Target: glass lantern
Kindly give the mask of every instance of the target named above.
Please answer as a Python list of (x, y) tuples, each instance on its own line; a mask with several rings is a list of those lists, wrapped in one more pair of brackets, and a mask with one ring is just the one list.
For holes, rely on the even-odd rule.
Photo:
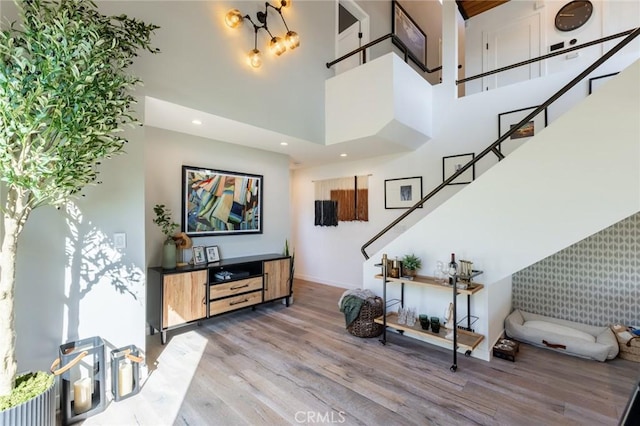
[(116, 349), (111, 351), (111, 369), (112, 387), (111, 391), (115, 401), (119, 401), (130, 397), (138, 393), (140, 388), (139, 369), (140, 363), (143, 359), (139, 355), (139, 349), (134, 345), (130, 345), (125, 347)]
[(60, 346), (59, 353), (61, 384), (61, 412), (63, 424), (72, 424), (83, 420), (104, 410), (106, 406), (105, 386), (106, 382), (104, 341), (98, 336), (67, 343)]

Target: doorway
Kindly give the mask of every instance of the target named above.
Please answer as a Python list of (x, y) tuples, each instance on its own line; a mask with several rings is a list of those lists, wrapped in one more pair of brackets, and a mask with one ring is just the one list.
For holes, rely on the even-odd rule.
[[(336, 59), (360, 47), (369, 42), (369, 16), (356, 4), (355, 0), (338, 0), (336, 3)], [(337, 75), (362, 64), (362, 54), (357, 54), (334, 65), (335, 73)]]
[[(483, 38), (484, 49), (483, 54), (483, 72), (489, 71), (540, 56), (541, 49), (540, 30), (541, 14), (534, 14), (488, 32), (484, 33)], [(541, 75), (542, 62), (537, 62), (524, 66), (519, 67), (483, 78), (483, 90), (489, 90), (538, 77)]]

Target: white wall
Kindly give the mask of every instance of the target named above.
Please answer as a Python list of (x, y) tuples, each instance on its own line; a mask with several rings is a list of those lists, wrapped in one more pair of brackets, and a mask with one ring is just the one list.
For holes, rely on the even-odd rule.
[[(263, 234), (231, 235), (193, 238), (193, 244), (205, 246), (215, 245), (219, 247), (221, 257), (226, 258), (265, 253), (280, 253), (284, 250), (285, 239), (290, 238), (289, 161), (287, 156), (163, 130), (150, 127), (146, 127), (147, 135), (145, 149), (146, 188), (145, 193), (147, 244), (147, 266), (159, 266), (161, 262), (161, 251), (164, 238), (158, 226), (153, 223), (153, 205), (164, 204), (172, 210), (174, 222), (181, 223), (181, 166), (183, 165), (263, 175)], [(185, 253), (185, 259), (190, 261), (191, 253)]]
[[(473, 76), (489, 70), (483, 68), (484, 38), (487, 34), (522, 18), (539, 14), (541, 18), (540, 39), (541, 47), (540, 55), (550, 53), (550, 46), (564, 41), (565, 48), (571, 47), (570, 41), (575, 40), (575, 46), (637, 27), (640, 20), (640, 3), (626, 0), (593, 0), (594, 10), (590, 20), (581, 28), (567, 32), (558, 31), (554, 25), (555, 16), (561, 7), (568, 2), (561, 0), (549, 0), (545, 1), (524, 0), (520, 1), (511, 1), (489, 11), (466, 20), (465, 37), (465, 77)], [(580, 50), (577, 57), (562, 55), (542, 61), (541, 75), (576, 69), (584, 69), (616, 42), (611, 42), (606, 45), (598, 45)], [(482, 91), (482, 79), (465, 83), (466, 95)], [(637, 51), (639, 44), (636, 40), (635, 45)]]
[[(71, 209), (65, 211), (47, 207), (36, 209), (27, 223), (19, 241), (16, 296), (16, 317), (18, 370), (46, 370), (58, 355), (58, 349), (61, 343), (100, 335), (105, 341), (107, 350), (132, 344), (145, 349), (145, 296), (144, 227), (140, 226), (144, 219), (144, 169), (140, 166), (143, 162), (144, 128), (137, 128), (126, 133), (129, 141), (125, 154), (106, 161), (99, 167), (101, 184), (84, 190), (85, 197), (80, 197)], [(113, 235), (117, 232), (125, 232), (127, 239), (127, 248), (118, 250), (114, 248)]]
[[(384, 252), (392, 256), (404, 253), (409, 248), (422, 257), (424, 274), (430, 274), (442, 252), (455, 252), (459, 259), (473, 260), (475, 268), (485, 271), (477, 280), (490, 286), (517, 271), (621, 220), (640, 210), (640, 124), (637, 119), (640, 114), (640, 78), (640, 60), (564, 115), (478, 179), (436, 209), (426, 218), (384, 248)], [(487, 294), (487, 305), (474, 309), (480, 317), (477, 331), (486, 336), (494, 337), (498, 331), (489, 329), (490, 313), (500, 312), (508, 308)], [(379, 251), (366, 263), (363, 274), (365, 286), (377, 288), (379, 284), (373, 277), (377, 269), (373, 265), (382, 257)], [(486, 339), (481, 345), (478, 356), (489, 352)], [(412, 290), (406, 295), (411, 299), (419, 290)], [(424, 303), (420, 296), (415, 295), (416, 303)]]
[[(229, 9), (236, 8), (256, 21), (256, 12), (264, 10), (264, 1), (203, 1), (197, 0), (175, 1), (124, 1), (102, 0), (97, 3), (105, 13), (118, 14), (122, 13), (148, 21), (160, 26), (153, 37), (153, 45), (160, 48), (162, 53), (157, 55), (144, 55), (144, 60), (136, 61), (134, 71), (142, 77), (148, 95), (156, 98), (314, 142), (322, 142), (324, 138), (324, 80), (334, 73), (323, 65), (334, 57), (334, 4), (326, 0), (294, 1), (292, 7), (283, 12), (289, 28), (299, 33), (302, 44), (294, 51), (288, 51), (276, 58), (268, 52), (269, 37), (264, 30), (258, 33), (258, 48), (264, 55), (262, 68), (256, 70), (246, 65), (246, 53), (254, 47), (254, 28), (247, 22), (239, 29), (230, 29), (224, 23), (224, 16)], [(283, 35), (286, 30), (278, 14), (271, 8), (268, 17), (269, 28), (273, 34)]]
[[(299, 256), (316, 251), (320, 242), (342, 248), (322, 255), (330, 265), (347, 264), (346, 270), (357, 269), (364, 259), (358, 248), (396, 218), (402, 211), (384, 209), (384, 180), (422, 175), (425, 194), (442, 182), (442, 157), (472, 152), (478, 153), (499, 137), (498, 128), (498, 114), (540, 104), (572, 79), (582, 68), (570, 70), (463, 98), (457, 98), (456, 73), (453, 66), (447, 66), (442, 84), (433, 87), (433, 138), (424, 146), (410, 153), (401, 153), (384, 158), (354, 163), (348, 161), (328, 166), (293, 171), (293, 200), (295, 207), (294, 233)], [(334, 231), (321, 227), (313, 227), (313, 180), (362, 173), (371, 173), (369, 194), (370, 204), (369, 222), (363, 223), (353, 230), (350, 224), (340, 224)], [(363, 283), (355, 280), (359, 273), (346, 275), (342, 269), (314, 267), (299, 262), (295, 273), (316, 279), (321, 282), (352, 287), (360, 287)], [(372, 253), (459, 190), (461, 186), (450, 186), (442, 191), (422, 209), (415, 212), (378, 244), (371, 247), (367, 252)], [(548, 123), (550, 124), (588, 95), (588, 77), (548, 108)], [(449, 27), (445, 26), (445, 65), (455, 64), (457, 47), (456, 36), (456, 3), (445, 1), (445, 16), (449, 18)], [(593, 77), (624, 69), (640, 55), (636, 40), (589, 76)], [(476, 177), (498, 163), (494, 156), (489, 156), (476, 165)], [(347, 251), (343, 241), (358, 249)], [(444, 250), (441, 260), (446, 260), (448, 255)]]
[[(456, 75), (444, 72), (443, 84), (433, 87), (433, 110), (434, 138), (421, 148), (409, 154), (401, 154), (367, 161), (338, 164), (295, 171), (293, 176), (294, 232), (297, 251), (296, 276), (328, 284), (351, 288), (366, 286), (381, 292), (381, 287), (372, 279), (373, 271), (365, 268), (364, 274), (358, 270), (364, 259), (360, 253), (360, 247), (402, 212), (384, 209), (384, 180), (403, 177), (422, 176), (425, 195), (442, 181), (442, 157), (470, 152), (477, 153), (498, 138), (498, 114), (540, 104), (573, 78), (581, 69), (573, 69), (537, 79), (462, 98), (457, 98)], [(369, 204), (370, 208), (369, 221), (357, 224), (341, 223), (335, 228), (313, 227), (313, 180), (370, 172)], [(375, 253), (371, 261), (379, 261), (378, 250), (409, 228), (407, 235), (421, 241), (407, 244), (400, 249), (388, 252), (390, 256), (400, 256), (408, 252), (415, 252), (426, 260), (423, 274), (431, 274), (436, 261), (446, 261), (451, 250), (444, 247), (435, 247), (429, 239), (411, 226), (462, 188), (458, 186), (450, 186), (439, 193), (422, 210), (418, 210), (380, 241), (368, 249), (369, 254)], [(584, 99), (588, 93), (588, 79), (585, 79), (548, 109), (549, 125)], [(450, 22), (452, 29), (444, 28), (445, 67), (456, 62), (455, 3), (445, 1), (445, 22)], [(640, 56), (635, 43), (626, 48), (606, 64), (592, 73), (591, 77), (623, 69)], [(488, 292), (473, 297), (473, 311), (487, 314), (488, 308)], [(477, 164), (476, 178), (498, 163), (491, 155)], [(484, 332), (490, 331), (488, 339), (496, 339), (499, 334), (495, 329), (495, 320), (488, 324), (485, 316)], [(420, 306), (427, 311), (441, 316), (440, 308)], [(597, 121), (601, 113), (587, 112), (587, 116)], [(423, 294), (413, 293), (411, 300), (422, 301)], [(485, 201), (480, 200), (470, 204), (472, 210), (477, 206), (482, 206)], [(497, 305), (492, 307), (498, 312), (508, 308)], [(476, 258), (476, 253), (458, 253), (472, 257)], [(485, 346), (482, 356), (489, 356)], [(457, 226), (452, 226), (453, 232), (459, 232)], [(317, 247), (332, 247), (329, 251)], [(440, 301), (446, 303), (447, 295)], [(504, 286), (510, 291), (510, 283)]]
[(417, 148), (430, 139), (432, 132), (432, 86), (428, 84), (407, 64), (395, 54), (389, 53), (365, 64), (327, 80), (325, 102), (326, 141), (327, 145), (367, 138), (367, 144), (361, 141), (361, 145), (370, 146), (377, 142), (383, 141), (392, 144), (393, 150), (404, 151)]

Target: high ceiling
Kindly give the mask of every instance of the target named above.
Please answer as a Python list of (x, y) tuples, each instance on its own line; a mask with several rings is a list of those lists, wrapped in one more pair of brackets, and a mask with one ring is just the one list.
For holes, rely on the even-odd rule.
[(508, 0), (456, 0), (457, 5), (459, 10), (461, 14), (465, 20), (482, 13), (507, 2)]

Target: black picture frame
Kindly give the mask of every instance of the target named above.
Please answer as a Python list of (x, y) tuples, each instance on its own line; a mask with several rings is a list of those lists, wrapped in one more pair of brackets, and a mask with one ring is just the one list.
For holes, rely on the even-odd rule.
[[(384, 193), (385, 209), (408, 209), (414, 205), (423, 198), (423, 194), (422, 177), (420, 176), (415, 177), (388, 179), (384, 181)], [(423, 207), (421, 204), (419, 208)]]
[[(467, 153), (463, 154), (442, 157), (442, 172), (443, 182), (444, 182), (455, 173), (456, 173), (458, 169), (471, 161), (475, 158), (475, 153)], [(471, 183), (475, 178), (475, 163), (472, 166), (447, 185), (458, 185)]]
[[(397, 1), (392, 0), (392, 32), (407, 48), (407, 56), (414, 62), (419, 65), (422, 69), (426, 69), (427, 37), (424, 32), (413, 19)], [(394, 37), (391, 42), (402, 50), (403, 48)]]
[[(525, 143), (530, 138), (547, 126), (547, 107), (545, 109), (514, 133), (507, 139), (498, 145), (498, 151), (504, 155), (507, 155), (515, 150)], [(533, 106), (502, 113), (498, 115), (498, 126), (499, 138), (504, 135), (511, 129), (540, 106)]]
[(588, 93), (589, 95), (593, 93), (598, 87), (607, 81), (614, 76), (620, 73), (618, 72), (613, 72), (615, 73), (611, 73), (591, 78), (589, 78), (588, 83)]
[(182, 166), (182, 231), (191, 237), (254, 234), (263, 234), (263, 176), (259, 175), (189, 166)]

